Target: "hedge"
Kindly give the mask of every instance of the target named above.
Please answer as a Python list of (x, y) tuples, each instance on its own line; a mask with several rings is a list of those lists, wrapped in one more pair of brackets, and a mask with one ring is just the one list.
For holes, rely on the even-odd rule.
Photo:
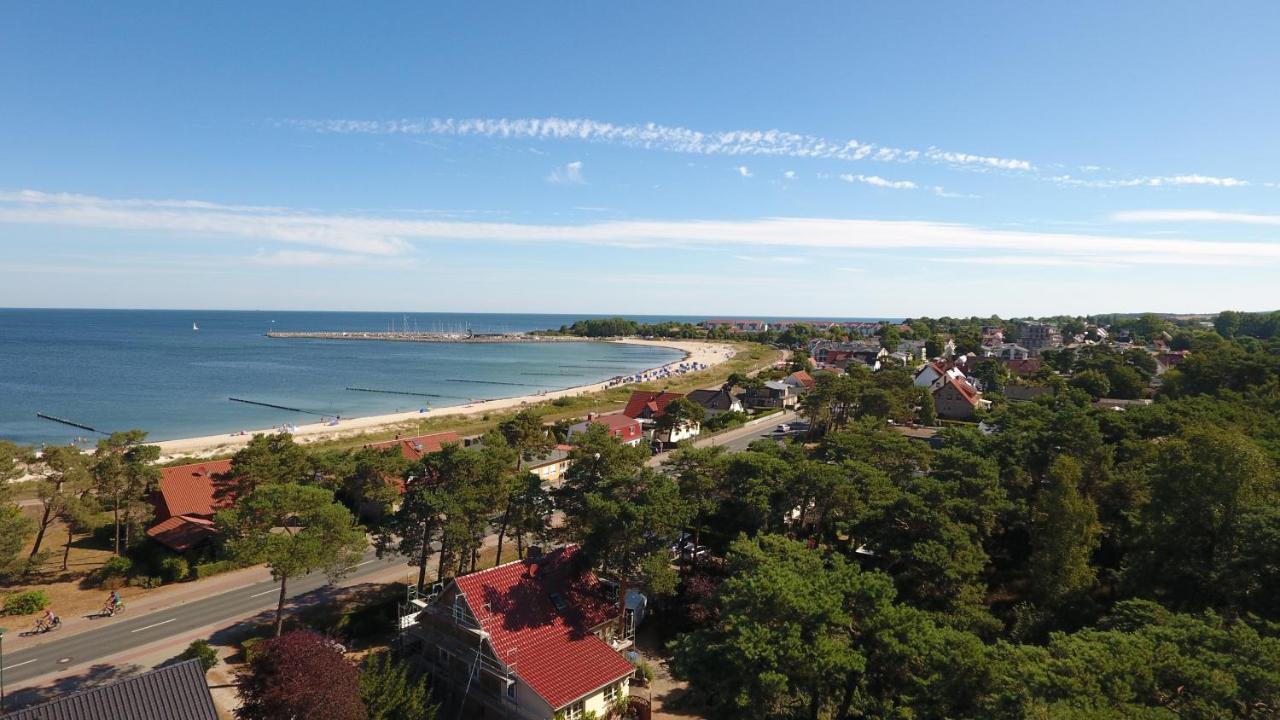
[(202, 579), (238, 568), (238, 564), (230, 560), (222, 560), (196, 565), (191, 571), (192, 577), (197, 580)]
[(29, 615), (44, 609), (50, 605), (51, 601), (46, 592), (42, 590), (33, 590), (9, 595), (4, 599), (3, 608), (3, 615)]

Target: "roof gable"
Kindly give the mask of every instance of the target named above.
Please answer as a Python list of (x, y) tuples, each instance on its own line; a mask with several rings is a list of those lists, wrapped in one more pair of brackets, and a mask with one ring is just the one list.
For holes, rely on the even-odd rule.
[(231, 471), (231, 460), (212, 460), (198, 463), (162, 468), (158, 488), (160, 511), (166, 518), (181, 515), (212, 516), (218, 509), (229, 505), (229, 499), (217, 498), (218, 491), (229, 485), (229, 481), (219, 477)]
[(670, 402), (676, 399), (686, 397), (681, 393), (675, 393), (663, 391), (654, 392), (650, 391), (634, 391), (622, 413), (628, 417), (636, 419), (646, 418), (653, 419), (661, 416)]

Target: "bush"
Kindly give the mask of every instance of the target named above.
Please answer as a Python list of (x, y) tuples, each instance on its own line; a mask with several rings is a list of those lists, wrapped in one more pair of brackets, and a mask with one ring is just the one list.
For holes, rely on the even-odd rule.
[(144, 576), (137, 576), (132, 579), (132, 584), (143, 589), (151, 589), (159, 587), (163, 584), (163, 579), (159, 577), (142, 575)]
[(9, 595), (4, 599), (3, 610), (3, 615), (29, 615), (40, 611), (48, 607), (52, 601), (44, 590), (32, 590)]
[(744, 412), (728, 411), (717, 415), (708, 419), (702, 423), (703, 429), (709, 431), (718, 431), (741, 426), (747, 421), (748, 417)]
[(96, 574), (100, 582), (104, 582), (109, 579), (127, 576), (132, 569), (134, 563), (128, 557), (119, 556), (108, 559), (97, 571)]
[(261, 648), (262, 644), (266, 642), (266, 638), (256, 637), (251, 637), (241, 642), (240, 645), (245, 665), (251, 663)]
[(236, 569), (237, 565), (232, 561), (228, 560), (222, 560), (198, 565), (191, 569), (191, 574), (194, 579), (203, 579), (224, 572), (231, 570)]
[(171, 556), (164, 559), (161, 563), (161, 574), (165, 579), (175, 582), (184, 580), (190, 572), (190, 568), (189, 564), (185, 558), (180, 556)]
[(220, 662), (216, 650), (212, 648), (208, 641), (204, 639), (197, 639), (190, 643), (179, 657), (181, 660), (198, 659), (206, 673)]

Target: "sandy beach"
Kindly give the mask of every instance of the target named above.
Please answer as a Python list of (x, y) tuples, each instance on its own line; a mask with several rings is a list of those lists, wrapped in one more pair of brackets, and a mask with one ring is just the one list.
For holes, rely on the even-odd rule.
[[(306, 443), (358, 435), (401, 423), (452, 415), (469, 415), (517, 408), (522, 405), (605, 390), (612, 386), (610, 380), (597, 383), (542, 393), (481, 401), (462, 405), (365, 417), (343, 418), (337, 425), (321, 422), (298, 425), (292, 431), (299, 443)], [(279, 428), (265, 428), (240, 432), (155, 442), (161, 448), (162, 460), (184, 457), (201, 457), (227, 453), (242, 447), (256, 434), (277, 432)], [(725, 362), (736, 352), (731, 344), (694, 341), (624, 339), (611, 342), (675, 348), (686, 354), (682, 359), (646, 371), (675, 370), (681, 363), (695, 363), (710, 366)]]

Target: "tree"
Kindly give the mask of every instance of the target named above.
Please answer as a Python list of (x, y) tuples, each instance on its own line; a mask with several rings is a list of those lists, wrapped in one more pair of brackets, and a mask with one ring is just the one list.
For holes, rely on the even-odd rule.
[(261, 484), (308, 483), (313, 477), (311, 462), (305, 450), (294, 442), (292, 435), (287, 433), (255, 434), (246, 446), (233, 454), (230, 470), (225, 474), (232, 482), (224, 485), (223, 494), (234, 493), (235, 497), (247, 496)]
[(237, 720), (279, 720), (287, 718), (325, 718), (329, 720), (364, 720), (369, 716), (361, 695), (360, 679), (358, 669), (345, 658), (334, 642), (309, 630), (295, 630), (268, 641), (249, 663), (248, 670), (238, 675), (237, 684), (242, 704), (236, 711)]
[(73, 513), (73, 506), (91, 490), (90, 458), (72, 446), (52, 446), (45, 449), (39, 461), (35, 466), (39, 478), (36, 489), (37, 497), (41, 504), (41, 512), (36, 524), (36, 537), (29, 557), (35, 558), (40, 551), (46, 532), (51, 524), (58, 519), (68, 520)]
[(139, 429), (113, 433), (99, 442), (94, 454), (92, 472), (97, 492), (109, 500), (114, 528), (113, 539), (113, 552), (119, 556), (129, 547), (134, 537), (133, 528), (139, 524), (145, 524), (146, 516), (152, 511), (148, 499), (160, 478), (160, 470), (153, 465), (161, 453), (158, 446), (143, 444), (147, 434)]
[(392, 480), (404, 474), (407, 462), (398, 448), (379, 449), (366, 447), (357, 450), (351, 454), (351, 469), (342, 481), (342, 494), (348, 501), (354, 512), (361, 513), (366, 506), (372, 505), (380, 508), (379, 515), (386, 512), (400, 497), (401, 491)]
[(19, 554), (35, 530), (35, 524), (26, 516), (18, 505), (12, 503), (12, 487), (10, 483), (24, 476), (27, 472), (28, 464), (34, 460), (33, 455), (29, 449), (0, 439), (0, 574), (6, 573), (15, 563)]
[(275, 623), (275, 636), (281, 636), (288, 580), (321, 568), (332, 582), (354, 569), (367, 544), (364, 529), (356, 524), (347, 508), (334, 501), (332, 491), (290, 483), (260, 485), (248, 495), (239, 499), (237, 508), (218, 512), (217, 525), (224, 531), (232, 557), (248, 562), (265, 562), (280, 587)]
[(514, 451), (515, 457), (514, 475), (506, 482), (507, 487), (503, 488), (504, 510), (499, 526), (499, 530), (495, 564), (501, 564), (503, 544), (511, 518), (515, 496), (514, 491), (518, 487), (522, 487), (525, 480), (521, 472), (524, 462), (531, 461), (545, 456), (555, 448), (556, 442), (554, 437), (536, 413), (531, 410), (525, 409), (499, 424), (498, 430), (508, 447)]
[(395, 512), (382, 526), (375, 540), (375, 548), (380, 558), (391, 551), (415, 559), (418, 570), (417, 588), (420, 593), (424, 590), (428, 563), (432, 550), (432, 543), (443, 522), (443, 515), (447, 507), (447, 488), (418, 476), (406, 482), (406, 489), (400, 505)]
[(389, 652), (378, 652), (367, 657), (359, 678), (360, 696), (368, 712), (368, 720), (435, 720), (438, 707), (429, 703), (427, 684), (410, 676), (407, 666), (394, 660)]
[(811, 359), (807, 351), (802, 350), (797, 350), (792, 353), (789, 362), (788, 369), (793, 372), (806, 371), (806, 372), (812, 368)]
[[(617, 575), (619, 582), (619, 604), (625, 602), (628, 586), (637, 581), (653, 595), (672, 594), (677, 579), (670, 570), (668, 548), (689, 517), (688, 509), (681, 500), (677, 484), (670, 476), (644, 467), (638, 473), (611, 477), (587, 491), (573, 514), (567, 514), (566, 521), (571, 531), (581, 539), (581, 548), (593, 566)], [(625, 621), (625, 614), (619, 614), (620, 628)]]
[(1055, 458), (1049, 469), (1046, 489), (1039, 495), (1033, 518), (1032, 551), (1029, 576), (1034, 588), (1034, 595), (1038, 601), (1048, 605), (1055, 605), (1089, 590), (1094, 584), (1097, 572), (1090, 563), (1092, 554), (1099, 544), (1100, 532), (1096, 508), (1091, 500), (1080, 493), (1083, 472), (1079, 462), (1067, 456)]
[(621, 483), (633, 475), (644, 465), (649, 452), (643, 447), (623, 444), (609, 434), (607, 428), (597, 423), (590, 423), (585, 433), (575, 435), (576, 444), (569, 456), (571, 463), (564, 476), (563, 482), (554, 495), (557, 507), (567, 515), (582, 514), (585, 495), (602, 485)]
[(694, 546), (701, 546), (701, 534), (707, 518), (719, 508), (725, 482), (724, 448), (720, 445), (704, 448), (686, 448), (675, 453), (664, 465), (664, 469), (676, 478), (680, 494), (691, 516)]
[(1107, 397), (1111, 388), (1109, 379), (1101, 370), (1090, 369), (1075, 373), (1069, 382), (1071, 386), (1082, 390), (1095, 399)]
[(901, 333), (897, 326), (892, 324), (883, 324), (877, 332), (880, 339), (881, 347), (891, 352), (895, 350), (901, 341)]
[(922, 388), (918, 395), (919, 409), (917, 415), (917, 422), (921, 425), (928, 427), (936, 426), (937, 418), (936, 404), (931, 391), (927, 388)]

